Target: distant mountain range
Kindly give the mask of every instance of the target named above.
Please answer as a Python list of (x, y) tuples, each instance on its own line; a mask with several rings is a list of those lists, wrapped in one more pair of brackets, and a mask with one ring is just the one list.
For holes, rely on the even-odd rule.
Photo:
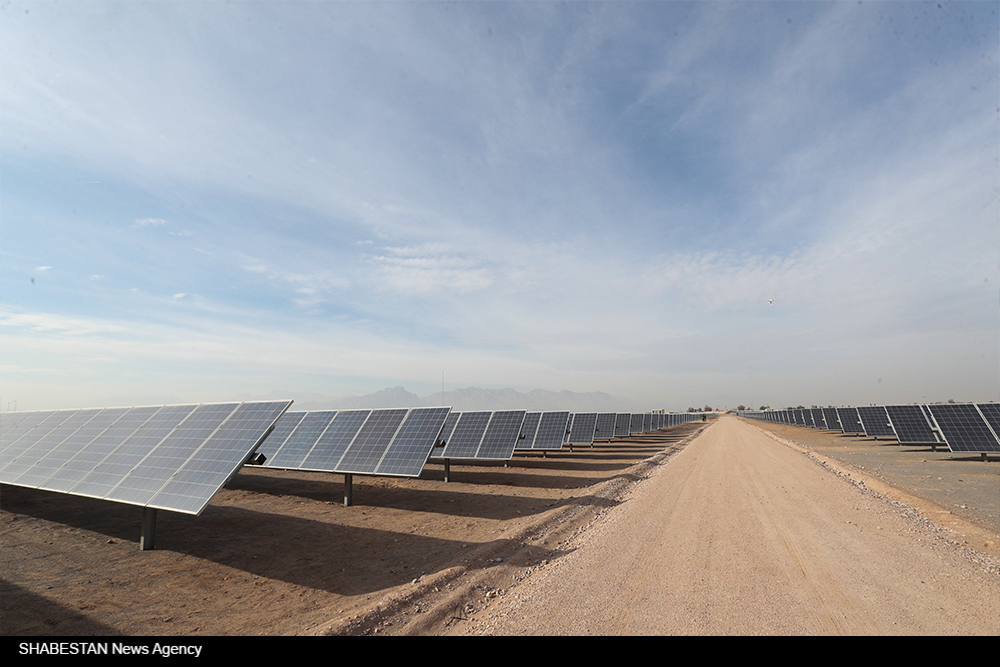
[(602, 392), (578, 393), (566, 390), (556, 392), (537, 389), (522, 393), (511, 388), (499, 389), (485, 389), (471, 387), (436, 393), (429, 396), (420, 397), (400, 386), (380, 390), (368, 395), (325, 400), (319, 400), (314, 396), (309, 400), (296, 400), (291, 409), (297, 410), (417, 407), (443, 405), (450, 406), (457, 411), (520, 409), (530, 410), (567, 410), (575, 412), (630, 412), (634, 407), (631, 402)]

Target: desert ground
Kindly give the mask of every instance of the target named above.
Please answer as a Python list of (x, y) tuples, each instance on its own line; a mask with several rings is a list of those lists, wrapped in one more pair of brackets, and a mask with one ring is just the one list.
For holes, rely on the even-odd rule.
[(244, 468), (198, 518), (160, 511), (154, 551), (138, 551), (141, 509), (8, 486), (0, 488), (0, 544), (3, 548), (0, 632), (5, 636), (415, 635), (544, 634), (998, 634), (1000, 625), (1000, 463), (809, 429), (723, 418), (549, 455), (517, 455), (508, 466), (452, 464), (451, 482), (444, 482), (442, 465), (430, 464), (420, 479), (354, 478), (353, 506), (344, 508), (342, 476)]

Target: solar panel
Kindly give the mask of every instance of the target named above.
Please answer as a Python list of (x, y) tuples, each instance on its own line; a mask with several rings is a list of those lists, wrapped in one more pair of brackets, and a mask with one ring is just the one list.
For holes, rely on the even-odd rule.
[(631, 413), (618, 413), (616, 417), (614, 437), (628, 437), (630, 434)]
[(440, 439), (442, 443), (447, 443), (450, 439), (456, 425), (462, 413), (453, 411), (448, 415), (440, 435)]
[(616, 413), (599, 413), (596, 424), (594, 438), (596, 440), (610, 440), (615, 436)]
[(1000, 436), (1000, 404), (996, 403), (981, 403), (976, 405), (978, 409), (992, 429), (995, 435)]
[(281, 423), (286, 420), (298, 420), (298, 425), (291, 431), (283, 444), (274, 454), (270, 461), (264, 462), (267, 467), (301, 469), (306, 458), (312, 451), (317, 441), (326, 431), (338, 415), (339, 411), (314, 411), (312, 412), (286, 414), (278, 423), (284, 433), (285, 428)]
[(845, 408), (837, 408), (838, 418), (844, 433), (851, 434), (860, 434), (865, 432), (862, 427), (857, 409), (853, 407), (847, 407)]
[(629, 430), (629, 434), (638, 434), (643, 432), (642, 428), (642, 424), (643, 416), (641, 413), (633, 413), (631, 416), (631, 420)]
[(981, 413), (974, 404), (942, 404), (926, 406), (931, 416), (939, 428), (951, 452), (983, 453), (1000, 453), (1000, 442)]
[(522, 410), (494, 412), (483, 437), (482, 442), (475, 456), (476, 459), (497, 460), (509, 460), (512, 456), (526, 413)]
[(278, 421), (275, 427), (258, 448), (257, 453), (262, 455), (269, 461), (274, 458), (276, 454), (286, 442), (288, 438), (306, 415), (306, 412), (286, 412)]
[(437, 457), (444, 458), (474, 458), (492, 415), (492, 411), (477, 411), (475, 412), (463, 412), (449, 440), (444, 449)]
[(166, 482), (188, 459), (201, 443), (208, 439), (234, 411), (238, 403), (206, 404), (197, 406), (186, 418), (175, 426), (166, 437), (127, 474), (104, 499), (130, 504), (147, 505)]
[[(21, 453), (18, 458), (4, 469), (4, 473), (12, 477), (11, 483), (25, 487), (36, 488), (59, 470), (77, 451), (90, 442), (97, 434), (93, 432), (93, 428), (87, 430), (87, 425), (99, 416), (102, 409), (79, 410), (45, 436), (37, 440), (31, 448)], [(81, 443), (82, 438), (86, 439)]]
[(192, 514), (199, 514), (215, 492), (246, 460), (291, 401), (135, 407), (40, 412), (8, 422), (7, 444), (0, 456), (0, 482)]
[(420, 475), (441, 433), (450, 412), (450, 407), (412, 408), (375, 470), (375, 474), (384, 475), (416, 477)]
[(523, 421), (517, 444), (514, 450), (526, 450), (531, 449), (537, 431), (540, 418), (542, 413), (540, 412), (527, 412)]
[(365, 474), (372, 474), (395, 435), (407, 413), (408, 409), (381, 409), (373, 410), (367, 420), (359, 431), (334, 469), (338, 472)]
[(567, 423), (566, 429), (564, 433), (563, 440), (563, 445), (569, 442), (570, 433), (571, 433), (575, 415), (574, 413), (570, 413)]
[(835, 408), (822, 408), (822, 412), (827, 431), (828, 430), (834, 430), (843, 431), (838, 418), (837, 409)]
[(339, 410), (322, 433), (317, 437), (311, 449), (300, 465), (298, 469), (328, 472), (339, 472), (339, 466), (348, 449), (372, 415), (373, 410)]
[(941, 444), (940, 438), (936, 437), (919, 405), (899, 405), (895, 406), (885, 406), (892, 427), (900, 444)]
[(892, 438), (896, 438), (896, 434), (892, 427), (884, 406), (861, 406), (857, 408), (862, 427), (866, 436), (878, 438), (881, 437)]
[(535, 450), (558, 450), (562, 448), (570, 416), (569, 411), (555, 411), (551, 412), (543, 412), (540, 418), (538, 428), (531, 448)]
[[(95, 495), (102, 498), (105, 493), (112, 488), (113, 484), (106, 484), (100, 494), (93, 494), (81, 491), (81, 482), (93, 473), (99, 466), (116, 452), (122, 443), (132, 435), (159, 408), (153, 407), (142, 408), (121, 408), (124, 412), (89, 442), (80, 447), (73, 456), (39, 487), (48, 490), (79, 495)], [(122, 476), (129, 471), (130, 467), (122, 471)], [(96, 477), (92, 477), (90, 483), (94, 484)]]
[(593, 444), (595, 437), (595, 431), (597, 423), (598, 413), (576, 413), (571, 428), (569, 439), (569, 443), (574, 444)]
[(264, 438), (269, 427), (273, 425), (288, 406), (288, 401), (276, 402), (246, 403), (238, 406), (215, 431), (185, 462), (169, 479), (161, 489), (148, 503), (150, 507), (199, 515), (211, 498), (239, 469)]

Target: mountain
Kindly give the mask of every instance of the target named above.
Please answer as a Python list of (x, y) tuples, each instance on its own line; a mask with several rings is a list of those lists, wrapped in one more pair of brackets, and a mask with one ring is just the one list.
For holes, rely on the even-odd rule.
[[(330, 402), (329, 408), (343, 409), (414, 407), (447, 405), (458, 411), (521, 409), (532, 411), (549, 410), (567, 410), (575, 412), (607, 412), (628, 411), (632, 409), (630, 402), (601, 392), (578, 393), (566, 390), (556, 392), (538, 389), (523, 393), (510, 388), (500, 389), (485, 389), (470, 387), (446, 391), (443, 395), (439, 392), (421, 398), (400, 386), (380, 390), (368, 395), (342, 398)], [(297, 402), (292, 409), (300, 409)]]

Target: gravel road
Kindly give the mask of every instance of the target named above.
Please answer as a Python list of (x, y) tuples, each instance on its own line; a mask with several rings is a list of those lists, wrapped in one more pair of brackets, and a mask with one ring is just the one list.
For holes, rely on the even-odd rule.
[(515, 588), (467, 630), (471, 634), (548, 634), (597, 635), (652, 634), (841, 634), (1000, 635), (1000, 579), (995, 568), (979, 563), (948, 545), (903, 509), (842, 479), (799, 452), (735, 417), (724, 416), (638, 487), (627, 501), (609, 511), (608, 516), (580, 539), (575, 550)]

